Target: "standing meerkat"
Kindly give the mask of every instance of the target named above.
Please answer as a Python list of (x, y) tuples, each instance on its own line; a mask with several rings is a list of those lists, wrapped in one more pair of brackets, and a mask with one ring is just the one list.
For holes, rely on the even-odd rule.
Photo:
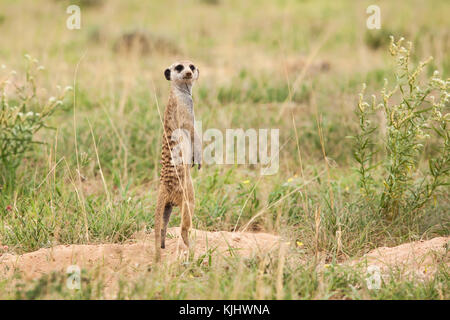
[(160, 261), (161, 252), (160, 248), (165, 248), (165, 239), (168, 224), (173, 207), (177, 206), (181, 208), (181, 236), (185, 245), (189, 248), (189, 241), (188, 234), (191, 224), (194, 211), (194, 190), (189, 168), (197, 163), (200, 170), (201, 166), (201, 142), (194, 128), (194, 112), (192, 96), (192, 87), (194, 82), (199, 76), (199, 71), (191, 61), (181, 61), (174, 63), (164, 71), (165, 78), (171, 82), (171, 88), (168, 102), (164, 114), (162, 151), (161, 156), (161, 172), (155, 216), (155, 260)]

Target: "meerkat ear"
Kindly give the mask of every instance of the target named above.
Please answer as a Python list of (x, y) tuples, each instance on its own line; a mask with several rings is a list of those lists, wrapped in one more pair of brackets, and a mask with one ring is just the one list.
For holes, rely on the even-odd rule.
[(200, 78), (199, 77), (200, 72), (198, 68), (196, 69), (197, 73), (196, 79)]
[(170, 69), (166, 69), (164, 72), (165, 78), (170, 81), (171, 80), (170, 77), (170, 72), (171, 74)]

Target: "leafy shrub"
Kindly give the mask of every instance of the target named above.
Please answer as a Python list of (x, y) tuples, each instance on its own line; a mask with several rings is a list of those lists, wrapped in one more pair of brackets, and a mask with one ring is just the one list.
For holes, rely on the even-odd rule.
[[(425, 81), (420, 80), (422, 71), (432, 58), (422, 62), (413, 70), (410, 65), (411, 42), (406, 48), (402, 46), (403, 38), (396, 42), (391, 36), (390, 53), (396, 60), (395, 87), (389, 91), (387, 79), (381, 93), (381, 101), (377, 103), (377, 99), (374, 94), (370, 103), (364, 100), (364, 88), (361, 94), (356, 112), (359, 118), (360, 133), (355, 137), (354, 157), (359, 164), (359, 183), (363, 200), (373, 209), (390, 218), (398, 216), (399, 212), (413, 212), (421, 208), (431, 199), (437, 187), (449, 184), (448, 180), (450, 169), (450, 135), (448, 124), (450, 120), (449, 107), (449, 80), (441, 80), (437, 71)], [(433, 155), (428, 161), (428, 168), (423, 168), (419, 162), (427, 140), (432, 141), (435, 148)], [(382, 151), (381, 161), (377, 162), (374, 156), (378, 151)], [(380, 124), (380, 117), (386, 123), (385, 133)], [(377, 175), (374, 170), (381, 166), (381, 174)], [(382, 116), (377, 117), (381, 112)]]
[[(71, 87), (67, 87), (64, 91), (60, 89), (60, 95), (58, 98), (52, 97), (49, 98), (40, 96), (42, 91), (37, 86), (37, 73), (44, 68), (37, 65), (37, 61), (26, 54), (27, 62), (26, 74), (24, 79), (18, 79), (14, 70), (2, 78), (0, 74), (0, 185), (1, 189), (13, 189), (15, 182), (16, 170), (22, 160), (24, 155), (30, 148), (32, 144), (39, 143), (43, 143), (33, 139), (35, 135), (40, 129), (48, 127), (45, 123), (55, 110), (57, 106), (61, 105), (64, 94)], [(5, 70), (6, 68), (3, 64), (0, 70)]]

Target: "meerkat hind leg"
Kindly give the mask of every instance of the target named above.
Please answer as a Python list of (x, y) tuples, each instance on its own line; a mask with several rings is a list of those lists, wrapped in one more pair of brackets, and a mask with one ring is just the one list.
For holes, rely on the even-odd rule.
[(161, 252), (160, 253), (161, 237), (162, 230), (161, 228), (162, 216), (165, 209), (167, 203), (166, 198), (165, 191), (161, 186), (158, 193), (157, 203), (155, 213), (154, 230), (155, 228), (155, 259), (157, 262), (160, 260)]
[(163, 215), (163, 225), (161, 231), (161, 248), (165, 249), (165, 240), (167, 231), (167, 227), (169, 222), (173, 207), (172, 204), (166, 204)]

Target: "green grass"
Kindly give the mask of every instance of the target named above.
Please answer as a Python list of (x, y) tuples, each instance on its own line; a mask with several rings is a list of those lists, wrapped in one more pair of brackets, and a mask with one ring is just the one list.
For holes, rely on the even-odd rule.
[[(447, 5), (445, 1), (381, 2), (382, 30), (372, 31), (365, 28), (365, 9), (371, 2), (338, 1), (264, 1), (260, 4), (242, 1), (195, 1), (188, 4), (177, 2), (172, 11), (165, 2), (119, 1), (99, 1), (97, 6), (81, 0), (82, 28), (73, 32), (65, 28), (67, 3), (43, 0), (37, 5), (24, 1), (3, 3), (0, 18), (0, 63), (22, 75), (25, 69), (23, 55), (28, 53), (46, 67), (37, 81), (52, 93), (56, 85), (76, 85), (76, 105), (70, 93), (48, 123), (57, 130), (40, 130), (36, 138), (47, 143), (33, 146), (18, 168), (14, 192), (0, 185), (0, 243), (16, 253), (24, 253), (58, 244), (121, 243), (143, 228), (152, 229), (156, 197), (162, 129), (157, 107), (163, 112), (169, 87), (162, 70), (179, 56), (191, 58), (200, 68), (200, 80), (194, 88), (196, 118), (203, 120), (203, 128), (280, 128), (280, 170), (276, 175), (260, 177), (258, 166), (203, 166), (200, 172), (192, 170), (196, 193), (196, 211), (192, 226), (204, 230), (239, 230), (258, 214), (248, 229), (278, 234), (293, 244), (300, 240), (305, 245), (300, 253), (293, 246), (281, 278), (282, 291), (277, 283), (278, 256), (271, 257), (266, 267), (258, 260), (245, 261), (235, 258), (205, 266), (196, 264), (167, 266), (169, 271), (153, 269), (142, 275), (142, 281), (128, 282), (124, 278), (114, 298), (326, 299), (448, 299), (448, 267), (443, 265), (433, 278), (424, 282), (395, 275), (376, 292), (365, 287), (364, 270), (339, 267), (336, 262), (360, 256), (373, 248), (449, 234), (450, 193), (448, 187), (438, 188), (431, 201), (415, 213), (403, 211), (391, 220), (376, 212), (370, 211), (360, 197), (356, 162), (352, 155), (353, 141), (348, 137), (357, 135), (359, 125), (355, 113), (362, 82), (366, 82), (368, 95), (381, 91), (384, 78), (394, 80), (394, 63), (388, 53), (389, 35), (408, 37), (414, 44), (413, 63), (433, 55), (432, 69), (425, 71), (428, 76), (437, 68), (445, 80), (449, 73)], [(65, 287), (66, 274), (52, 274), (35, 281), (5, 279), (0, 282), (0, 298), (103, 298), (102, 277), (84, 269), (82, 290), (74, 293)], [(114, 45), (122, 34), (131, 30), (143, 30), (180, 49), (178, 56), (157, 48), (149, 54), (125, 56), (114, 51)], [(313, 258), (319, 251), (333, 267), (318, 271)], [(418, 167), (426, 166), (430, 154), (424, 151)], [(174, 215), (170, 226), (179, 225), (179, 217)], [(325, 62), (330, 68), (320, 69)], [(432, 149), (432, 141), (424, 147)]]

